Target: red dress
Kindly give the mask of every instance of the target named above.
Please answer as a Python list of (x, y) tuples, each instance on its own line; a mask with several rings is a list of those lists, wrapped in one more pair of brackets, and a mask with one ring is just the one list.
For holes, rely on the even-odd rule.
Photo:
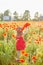
[(16, 48), (19, 52), (19, 50), (24, 50), (26, 46), (25, 42), (22, 36), (18, 37), (17, 38)]

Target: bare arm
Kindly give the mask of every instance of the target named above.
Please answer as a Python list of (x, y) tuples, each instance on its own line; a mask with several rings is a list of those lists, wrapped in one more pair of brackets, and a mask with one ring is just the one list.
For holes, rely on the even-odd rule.
[(23, 33), (24, 35), (28, 33), (29, 29), (29, 27), (27, 27), (25, 31)]

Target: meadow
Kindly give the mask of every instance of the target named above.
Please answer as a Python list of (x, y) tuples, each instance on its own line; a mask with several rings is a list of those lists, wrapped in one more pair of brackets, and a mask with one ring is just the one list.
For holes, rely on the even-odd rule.
[[(0, 65), (43, 65), (43, 21), (35, 22), (37, 21), (30, 21), (32, 22), (28, 21), (22, 21), (18, 22), (14, 21), (16, 22), (13, 21), (9, 22), (11, 21), (7, 22), (3, 22), (5, 23), (1, 22), (0, 23)], [(16, 56), (17, 58), (16, 42), (16, 38), (15, 37), (17, 33), (16, 30), (17, 27), (19, 26), (23, 27), (25, 23), (28, 23), (26, 22), (30, 23), (30, 25), (28, 29), (28, 33), (24, 35), (23, 36), (25, 40), (26, 44), (26, 49), (21, 51), (20, 62), (17, 62), (15, 59)], [(23, 30), (23, 33), (25, 30), (27, 29)]]

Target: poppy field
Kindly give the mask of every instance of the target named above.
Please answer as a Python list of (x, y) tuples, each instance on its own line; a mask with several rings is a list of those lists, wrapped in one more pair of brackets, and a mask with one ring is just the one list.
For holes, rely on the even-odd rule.
[[(26, 47), (25, 50), (22, 50), (21, 53), (19, 62), (18, 63), (15, 59), (15, 57), (17, 57), (16, 43), (17, 40), (16, 40), (15, 36), (17, 35), (17, 31), (16, 30), (18, 26), (19, 26), (23, 27), (25, 23), (27, 23), (27, 20), (26, 22), (5, 22), (3, 23), (4, 22), (0, 23), (0, 65), (43, 65), (43, 22), (32, 22), (34, 21), (30, 22), (30, 20), (28, 23), (30, 23), (30, 26), (29, 26), (27, 34), (24, 34), (23, 37), (26, 43)], [(27, 29), (23, 30), (23, 33), (25, 30)]]

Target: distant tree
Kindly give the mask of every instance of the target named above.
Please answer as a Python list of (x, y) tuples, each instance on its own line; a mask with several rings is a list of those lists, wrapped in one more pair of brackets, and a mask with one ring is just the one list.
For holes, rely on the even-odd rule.
[(0, 13), (0, 20), (3, 21), (3, 13)]
[(43, 15), (41, 14), (40, 13), (39, 21), (43, 21)]
[(34, 19), (32, 20), (39, 21), (39, 12), (35, 12)]
[(14, 19), (15, 21), (18, 20), (18, 13), (16, 11), (12, 14), (14, 15)]
[(23, 20), (30, 20), (30, 11), (26, 10), (25, 11), (23, 15)]
[(9, 16), (10, 11), (8, 10), (7, 9), (4, 13), (4, 16)]

